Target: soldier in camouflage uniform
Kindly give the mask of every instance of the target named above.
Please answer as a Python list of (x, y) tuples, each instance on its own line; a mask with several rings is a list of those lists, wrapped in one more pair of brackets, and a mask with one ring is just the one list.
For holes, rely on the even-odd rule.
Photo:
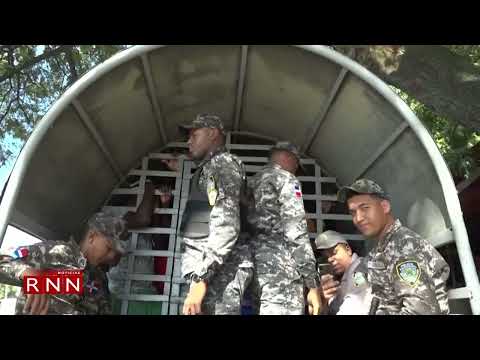
[(190, 125), (179, 127), (189, 133), (188, 145), (192, 159), (196, 162), (197, 168), (191, 180), (189, 198), (185, 208), (179, 233), (182, 239), (181, 273), (189, 285), (189, 289), (184, 289), (183, 294), (186, 298), (184, 302), (183, 311), (184, 315), (207, 314), (239, 314), (244, 291), (251, 278), (253, 264), (250, 258), (248, 244), (240, 238), (240, 198), (246, 179), (244, 167), (239, 158), (227, 152), (224, 146), (225, 138), (223, 123), (219, 117), (212, 115), (198, 115)]
[(282, 142), (273, 147), (269, 164), (261, 171), (255, 175), (249, 185), (250, 191), (253, 195), (253, 201), (247, 218), (252, 230), (255, 268), (255, 291), (260, 302), (260, 314), (299, 315), (305, 313), (304, 290), (304, 285), (309, 289), (307, 298), (310, 304), (309, 311), (315, 314), (319, 314), (321, 309), (321, 295), (315, 257), (308, 237), (306, 218), (300, 184), (294, 175), (300, 163), (297, 149), (290, 143)]
[(361, 179), (339, 191), (338, 200), (347, 203), (355, 225), (364, 236), (376, 241), (375, 247), (371, 250), (366, 259), (368, 268), (368, 280), (372, 287), (372, 292), (378, 303), (376, 314), (382, 315), (393, 314), (449, 314), (449, 309), (446, 284), (450, 270), (448, 265), (439, 253), (429, 242), (413, 231), (401, 224), (400, 220), (395, 219), (391, 211), (390, 199), (383, 189), (373, 181), (366, 179)]
[(47, 241), (18, 249), (9, 253), (0, 255), (0, 275), (3, 280), (13, 285), (22, 286), (23, 275), (31, 275), (43, 270), (83, 270), (84, 293), (80, 295), (28, 295), (22, 294), (18, 299), (15, 314), (48, 314), (71, 315), (104, 314), (111, 314), (108, 287), (104, 286), (106, 282), (105, 275), (98, 267), (109, 262), (119, 254), (125, 253), (120, 240), (126, 233), (125, 221), (105, 213), (96, 213), (87, 223), (85, 234), (79, 244), (72, 240), (66, 242), (56, 241)]

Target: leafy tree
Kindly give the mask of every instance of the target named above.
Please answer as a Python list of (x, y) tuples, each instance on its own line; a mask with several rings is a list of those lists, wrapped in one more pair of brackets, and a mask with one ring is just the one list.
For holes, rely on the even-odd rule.
[[(480, 45), (433, 45), (429, 46), (409, 45), (332, 45), (335, 49), (351, 56), (389, 84), (409, 105), (430, 131), (457, 181), (469, 176), (480, 158), (476, 153), (476, 146), (479, 142), (480, 116)], [(18, 139), (22, 144), (48, 109), (70, 85), (91, 68), (128, 46), (122, 45), (0, 45), (0, 153), (0, 167), (12, 157), (12, 144), (7, 140)]]
[(2, 141), (0, 148), (0, 167), (13, 153), (5, 146), (4, 141), (7, 136), (25, 141), (33, 129), (36, 123), (41, 119), (48, 109), (73, 82), (90, 69), (126, 47), (122, 45), (31, 45), (0, 45), (0, 137)]

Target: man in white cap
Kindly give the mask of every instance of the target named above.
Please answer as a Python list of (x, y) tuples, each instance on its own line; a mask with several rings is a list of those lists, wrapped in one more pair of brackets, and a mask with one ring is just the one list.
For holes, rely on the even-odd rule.
[(316, 237), (315, 244), (316, 248), (328, 262), (329, 271), (321, 276), (321, 283), (323, 292), (326, 302), (324, 309), (323, 314), (334, 315), (367, 315), (369, 311), (371, 299), (371, 289), (367, 281), (367, 269), (363, 262), (361, 257), (354, 253), (345, 238), (340, 234), (334, 231), (326, 231)]

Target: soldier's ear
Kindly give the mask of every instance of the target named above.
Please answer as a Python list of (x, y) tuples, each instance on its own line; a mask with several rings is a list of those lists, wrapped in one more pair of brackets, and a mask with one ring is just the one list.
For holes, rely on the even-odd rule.
[(389, 214), (391, 211), (391, 206), (390, 201), (386, 200), (387, 199), (382, 199), (380, 203), (383, 209), (384, 214)]
[(217, 133), (219, 130), (215, 128), (207, 128), (207, 137), (212, 140), (216, 138), (218, 134)]
[(351, 245), (345, 244), (347, 252), (351, 257), (353, 255), (353, 251), (351, 247), (349, 246)]
[(97, 234), (97, 231), (93, 230), (89, 230), (89, 231), (87, 235), (87, 244), (92, 244), (94, 241)]

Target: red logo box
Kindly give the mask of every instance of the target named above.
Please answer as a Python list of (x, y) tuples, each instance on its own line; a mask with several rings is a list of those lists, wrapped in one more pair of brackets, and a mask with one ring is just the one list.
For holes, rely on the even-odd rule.
[(83, 271), (79, 270), (50, 270), (48, 271), (44, 271), (34, 275), (23, 276), (23, 292), (26, 294), (50, 294), (54, 295), (63, 294), (83, 294), (84, 289), (83, 278)]

